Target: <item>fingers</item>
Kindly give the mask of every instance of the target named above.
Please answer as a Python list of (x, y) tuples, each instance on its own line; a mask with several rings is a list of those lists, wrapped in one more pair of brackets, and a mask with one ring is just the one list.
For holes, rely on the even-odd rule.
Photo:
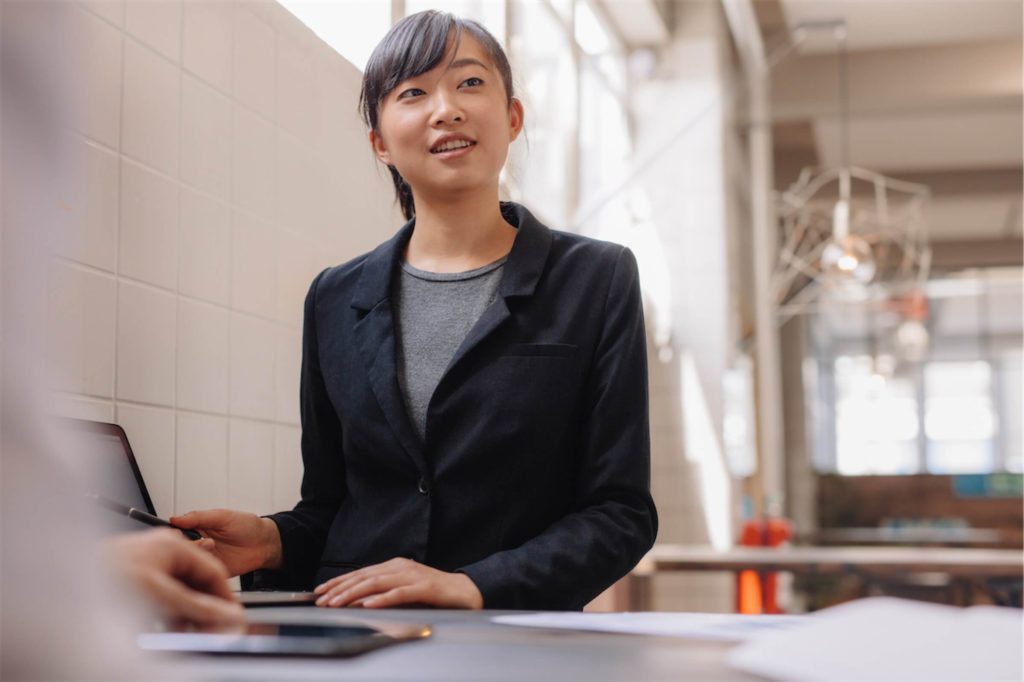
[[(228, 571), (224, 564), (206, 551), (197, 547), (192, 542), (184, 541), (184, 545), (174, 554), (171, 574), (192, 588), (231, 601), (237, 601), (227, 582), (229, 576)], [(198, 542), (214, 543), (207, 539)]]
[(426, 603), (429, 591), (424, 583), (417, 585), (406, 585), (363, 599), (361, 605), (366, 608), (385, 608), (415, 603)]
[(399, 573), (375, 573), (341, 583), (320, 597), (317, 601), (317, 606), (339, 607), (349, 605), (360, 600), (392, 589), (410, 581), (410, 576)]
[(414, 561), (402, 558), (395, 558), (383, 563), (371, 565), (348, 573), (337, 576), (319, 585), (314, 589), (314, 593), (318, 594), (322, 594), (344, 583), (355, 581), (383, 570), (387, 570), (392, 571), (417, 564)]
[(218, 529), (222, 527), (230, 520), (232, 513), (230, 510), (222, 509), (206, 510), (192, 511), (180, 516), (173, 516), (169, 519), (172, 524), (180, 528), (191, 529), (197, 528), (210, 529)]
[(244, 608), (237, 602), (190, 589), (167, 574), (158, 572), (147, 573), (143, 580), (143, 586), (147, 595), (163, 610), (172, 616), (197, 624), (221, 624), (238, 623), (244, 621)]

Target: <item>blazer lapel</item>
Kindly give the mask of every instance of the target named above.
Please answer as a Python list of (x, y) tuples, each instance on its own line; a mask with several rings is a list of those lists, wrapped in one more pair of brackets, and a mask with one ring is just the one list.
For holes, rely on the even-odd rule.
[(529, 296), (533, 294), (545, 266), (552, 238), (551, 232), (523, 207), (514, 203), (506, 202), (501, 204), (502, 216), (519, 230), (505, 264), (497, 299), (483, 313), (456, 351), (438, 385), (444, 382), (445, 378), (456, 365), (501, 325), (511, 314), (508, 302), (511, 298)]
[[(367, 368), (372, 389), (390, 426), (420, 472), (424, 474), (428, 471), (422, 445), (412, 426), (397, 379), (394, 313), (390, 295), (391, 277), (413, 230), (414, 221), (408, 221), (393, 238), (382, 244), (369, 254), (364, 262), (351, 305), (363, 313), (352, 329)], [(507, 259), (497, 298), (471, 329), (457, 350), (435, 390), (436, 394), (453, 368), (511, 316), (509, 300), (516, 297), (532, 296), (544, 269), (552, 240), (551, 232), (520, 205), (509, 202), (501, 204), (502, 215), (519, 230)]]
[(390, 296), (390, 279), (396, 263), (412, 231), (413, 223), (411, 220), (390, 240), (382, 244), (367, 256), (350, 306), (364, 312), (353, 328), (359, 351), (367, 369), (371, 387), (390, 427), (421, 474), (426, 474), (427, 468), (422, 446), (412, 426), (398, 383), (396, 364), (396, 338), (393, 312)]

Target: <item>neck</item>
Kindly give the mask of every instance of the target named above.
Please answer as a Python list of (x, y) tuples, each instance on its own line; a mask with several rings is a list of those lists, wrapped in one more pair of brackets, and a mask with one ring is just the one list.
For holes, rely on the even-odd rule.
[(433, 272), (459, 272), (477, 268), (499, 259), (510, 251), (517, 230), (505, 221), (500, 212), (498, 195), (496, 190), (460, 196), (452, 200), (416, 197), (416, 219), (414, 231), (406, 248), (406, 261), (416, 268)]

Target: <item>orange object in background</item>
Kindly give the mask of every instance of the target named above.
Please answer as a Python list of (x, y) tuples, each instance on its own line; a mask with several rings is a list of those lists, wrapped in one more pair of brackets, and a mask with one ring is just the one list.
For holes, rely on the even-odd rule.
[[(783, 612), (778, 603), (778, 572), (760, 572), (752, 570), (744, 570), (737, 575), (736, 602), (736, 612), (742, 614), (778, 614)], [(756, 546), (777, 547), (787, 543), (792, 537), (792, 529), (789, 520), (779, 517), (770, 517), (766, 519), (749, 519), (745, 521), (741, 530), (739, 541), (740, 546)]]

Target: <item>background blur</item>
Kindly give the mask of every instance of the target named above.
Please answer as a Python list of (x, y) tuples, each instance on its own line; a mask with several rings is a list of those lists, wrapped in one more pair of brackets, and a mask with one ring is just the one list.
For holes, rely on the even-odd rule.
[[(555, 0), (244, 2), (68, 2), (58, 21), (35, 22), (36, 3), (4, 2), (0, 16), (4, 32), (30, 29), (68, 81), (62, 104), (72, 134), (66, 141), (45, 297), (49, 411), (121, 424), (128, 433), (161, 515), (222, 505), (266, 514), (293, 505), (300, 478), (298, 394), (302, 300), (315, 273), (371, 249), (402, 225), (388, 178), (373, 158), (356, 108), (362, 68), (375, 42), (403, 15), (432, 7), (479, 19), (507, 47), (526, 114), (526, 133), (514, 146), (502, 182), (506, 197), (524, 203), (550, 226), (627, 244), (640, 261), (649, 339), (654, 492), (662, 520), (659, 542), (731, 546), (746, 515), (769, 512), (791, 518), (795, 540), (821, 541), (824, 533), (846, 528), (976, 528), (996, 531), (990, 545), (1021, 547), (1022, 4), (1014, 0), (810, 1)], [(850, 231), (862, 233), (877, 274), (869, 285), (820, 270), (821, 248), (838, 239), (835, 184), (811, 193), (803, 168), (854, 168), (872, 173), (849, 192)], [(663, 610), (729, 611), (733, 606), (733, 579), (726, 574), (657, 576), (653, 604)]]

